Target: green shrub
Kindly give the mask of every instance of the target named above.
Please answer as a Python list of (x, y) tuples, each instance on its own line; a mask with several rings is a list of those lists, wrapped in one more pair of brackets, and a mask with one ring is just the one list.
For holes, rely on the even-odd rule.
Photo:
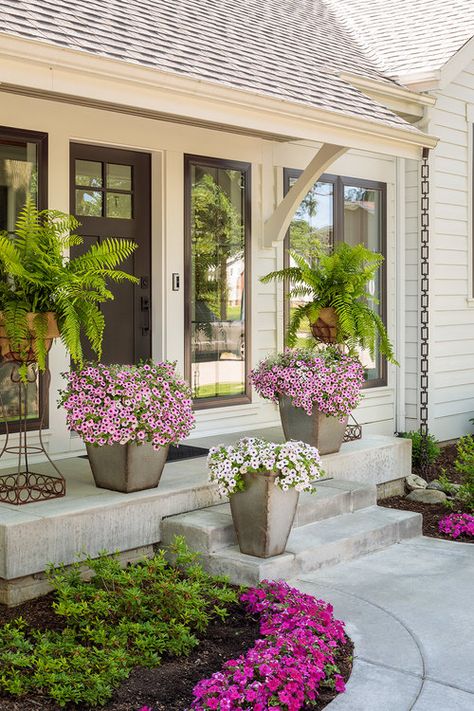
[(448, 478), (445, 472), (439, 477), (440, 483), (446, 493), (450, 494), (455, 497), (446, 501), (446, 506), (451, 509), (463, 507), (467, 512), (474, 512), (474, 435), (469, 435), (459, 439), (457, 446), (457, 455), (454, 464), (455, 468), (462, 476), (462, 482), (459, 488), (452, 483)]
[[(30, 628), (21, 618), (0, 628), (0, 690), (16, 696), (32, 693), (48, 696), (62, 706), (70, 702), (94, 705), (104, 704), (121, 681), (126, 678), (134, 666), (156, 667), (164, 656), (186, 656), (198, 643), (198, 634), (204, 632), (212, 619), (227, 617), (229, 606), (237, 601), (237, 594), (223, 579), (210, 576), (201, 569), (195, 554), (188, 551), (183, 538), (177, 538), (174, 544), (175, 566), (171, 568), (161, 552), (151, 558), (123, 569), (116, 557), (109, 557), (105, 552), (97, 559), (88, 558), (67, 569), (63, 567), (51, 567), (48, 574), (55, 591), (54, 611), (65, 621), (65, 629), (42, 631)], [(85, 563), (95, 574), (89, 582), (81, 579), (81, 568)]]
[[(412, 443), (412, 466), (415, 470), (420, 467), (422, 463), (422, 435), (417, 431), (412, 431), (408, 432), (400, 433), (400, 436), (407, 439), (411, 439)], [(426, 439), (427, 455), (426, 461), (430, 464), (434, 463), (440, 456), (441, 450), (434, 436), (429, 434)]]

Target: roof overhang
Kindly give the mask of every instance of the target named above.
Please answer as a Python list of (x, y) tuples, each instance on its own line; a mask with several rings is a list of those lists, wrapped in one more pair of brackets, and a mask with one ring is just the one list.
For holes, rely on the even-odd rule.
[(161, 120), (179, 121), (197, 125), (241, 132), (258, 136), (264, 134), (280, 140), (303, 140), (335, 144), (351, 148), (410, 158), (419, 158), (423, 147), (434, 148), (438, 139), (418, 131), (395, 127), (364, 118), (312, 107), (299, 103), (279, 99), (209, 81), (204, 81), (104, 57), (3, 34), (0, 38), (0, 89), (51, 99), (78, 103), (133, 114), (152, 116)]
[(409, 122), (416, 122), (423, 118), (427, 106), (432, 106), (437, 102), (434, 97), (424, 94), (399, 86), (394, 83), (378, 81), (350, 73), (344, 72), (340, 74), (341, 79), (351, 84), (374, 100), (390, 109)]

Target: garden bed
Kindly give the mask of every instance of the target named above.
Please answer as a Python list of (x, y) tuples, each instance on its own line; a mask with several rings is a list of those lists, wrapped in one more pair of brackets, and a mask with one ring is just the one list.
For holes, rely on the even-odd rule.
[[(402, 496), (395, 496), (379, 501), (379, 505), (391, 508), (416, 512), (422, 514), (423, 518), (423, 535), (430, 537), (443, 539), (451, 541), (454, 539), (451, 536), (439, 531), (438, 525), (440, 520), (451, 512), (444, 504), (427, 504), (411, 501)], [(466, 535), (462, 535), (455, 539), (461, 542), (474, 543), (474, 537)]]
[[(200, 642), (199, 647), (186, 658), (164, 660), (159, 667), (152, 669), (137, 667), (121, 685), (110, 702), (103, 707), (104, 711), (137, 711), (144, 705), (155, 711), (184, 711), (192, 701), (192, 690), (197, 683), (220, 669), (224, 662), (241, 654), (251, 647), (258, 637), (258, 623), (256, 618), (249, 616), (241, 605), (235, 605), (226, 623), (213, 622)], [(40, 629), (62, 629), (62, 621), (52, 610), (53, 594), (14, 608), (0, 607), (0, 626), (20, 616), (32, 625)], [(2, 711), (65, 711), (86, 711), (89, 706), (69, 704), (62, 708), (53, 701), (37, 696), (31, 696), (15, 699), (0, 694), (0, 707)], [(337, 654), (337, 662), (346, 683), (351, 673), (353, 648), (353, 642), (349, 639)], [(320, 711), (338, 695), (336, 691), (323, 690), (317, 706), (307, 707), (307, 711)]]
[[(261, 693), (289, 695), (300, 700), (297, 709), (320, 711), (342, 691), (351, 672), (353, 645), (344, 632), (344, 624), (334, 619), (331, 606), (282, 583), (268, 583), (245, 591), (239, 601), (239, 591), (209, 576), (192, 562), (186, 573), (166, 566), (158, 555), (154, 560), (122, 570), (115, 562), (105, 558), (96, 563), (96, 576), (89, 584), (70, 573), (55, 572), (57, 592), (13, 608), (0, 607), (0, 642), (4, 633), (0, 656), (5, 685), (0, 693), (0, 708), (4, 711), (85, 711), (99, 707), (109, 711), (138, 711), (145, 707), (153, 711), (183, 711), (191, 707), (198, 684), (202, 689), (195, 709), (219, 708), (206, 703), (222, 679), (228, 678), (219, 691), (224, 699), (235, 680), (247, 702), (241, 708), (254, 709), (253, 703), (248, 704), (247, 694)], [(195, 628), (197, 643), (173, 654), (168, 651), (179, 640), (180, 628), (171, 617), (182, 611), (185, 619), (201, 606), (208, 606), (214, 595), (225, 608), (227, 616), (211, 615), (200, 632)], [(113, 630), (129, 623), (117, 617), (120, 609), (125, 612), (131, 603), (130, 614), (140, 626), (124, 647), (120, 637), (105, 637), (102, 656), (98, 656), (101, 634), (113, 634)], [(147, 653), (150, 660), (159, 640), (165, 640), (160, 662), (140, 662)], [(183, 608), (173, 606), (174, 593), (180, 589)], [(157, 598), (156, 579), (164, 583), (162, 602)], [(243, 682), (240, 669), (251, 669), (256, 672)], [(275, 703), (271, 705), (285, 711), (288, 707), (284, 701)], [(128, 659), (127, 671), (118, 675), (116, 665), (122, 668)], [(94, 689), (94, 707), (85, 695)], [(181, 545), (181, 559), (189, 555)], [(196, 600), (191, 609), (187, 597)], [(80, 626), (85, 615), (88, 621), (85, 627)], [(317, 697), (317, 703), (308, 704), (312, 697)], [(126, 608), (118, 607), (125, 598)], [(149, 566), (154, 578), (148, 574)]]
[[(453, 537), (439, 530), (439, 522), (450, 513), (469, 513), (460, 505), (449, 508), (443, 503), (430, 504), (412, 501), (403, 496), (395, 496), (378, 501), (379, 505), (391, 508), (421, 513), (423, 518), (423, 535), (452, 541)], [(455, 466), (455, 461), (458, 455), (456, 443), (442, 447), (439, 457), (423, 471), (419, 468), (414, 467), (412, 472), (430, 482), (437, 480), (443, 473), (452, 484), (462, 484), (463, 476)], [(469, 535), (460, 535), (454, 540), (469, 543), (474, 543), (474, 537)]]

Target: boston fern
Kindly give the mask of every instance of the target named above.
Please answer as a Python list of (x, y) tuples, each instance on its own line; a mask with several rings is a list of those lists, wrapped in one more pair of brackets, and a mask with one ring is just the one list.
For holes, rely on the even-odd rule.
[(293, 310), (287, 336), (288, 346), (294, 346), (302, 323), (307, 319), (311, 325), (317, 321), (323, 308), (333, 308), (337, 317), (337, 327), (336, 342), (347, 345), (351, 350), (357, 347), (367, 349), (373, 357), (378, 341), (381, 354), (391, 362), (396, 363), (394, 353), (382, 320), (372, 306), (377, 304), (378, 300), (368, 291), (368, 285), (374, 278), (383, 261), (383, 256), (368, 249), (362, 244), (352, 246), (342, 242), (329, 254), (320, 251), (316, 264), (311, 265), (298, 253), (289, 251), (295, 266), (272, 272), (262, 278), (262, 282), (266, 283), (272, 280), (285, 280), (290, 284), (289, 297), (303, 302)]
[[(120, 282), (126, 280), (136, 283), (136, 278), (115, 268), (133, 253), (137, 245), (129, 240), (119, 239), (105, 239), (99, 244), (93, 244), (85, 253), (70, 259), (67, 255), (69, 248), (83, 243), (83, 238), (73, 233), (80, 225), (74, 217), (55, 210), (38, 211), (30, 198), (19, 215), (14, 234), (0, 232), (0, 319), (13, 351), (24, 355), (32, 346), (39, 370), (44, 370), (46, 364), (48, 313), (54, 312), (61, 338), (73, 361), (78, 364), (82, 363), (81, 335), (85, 335), (95, 353), (100, 358), (105, 322), (98, 304), (114, 298), (107, 281)], [(23, 364), (21, 372), (25, 375), (27, 365)]]

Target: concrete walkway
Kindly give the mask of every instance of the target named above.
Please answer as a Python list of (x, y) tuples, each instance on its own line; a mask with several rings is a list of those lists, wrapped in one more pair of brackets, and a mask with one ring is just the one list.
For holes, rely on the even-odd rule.
[(304, 575), (290, 582), (304, 591), (331, 602), (334, 606), (336, 617), (346, 621), (348, 632), (355, 644), (355, 660), (353, 672), (345, 693), (329, 705), (332, 711), (473, 711), (474, 704), (474, 545), (420, 537), (352, 561), (308, 575)]

